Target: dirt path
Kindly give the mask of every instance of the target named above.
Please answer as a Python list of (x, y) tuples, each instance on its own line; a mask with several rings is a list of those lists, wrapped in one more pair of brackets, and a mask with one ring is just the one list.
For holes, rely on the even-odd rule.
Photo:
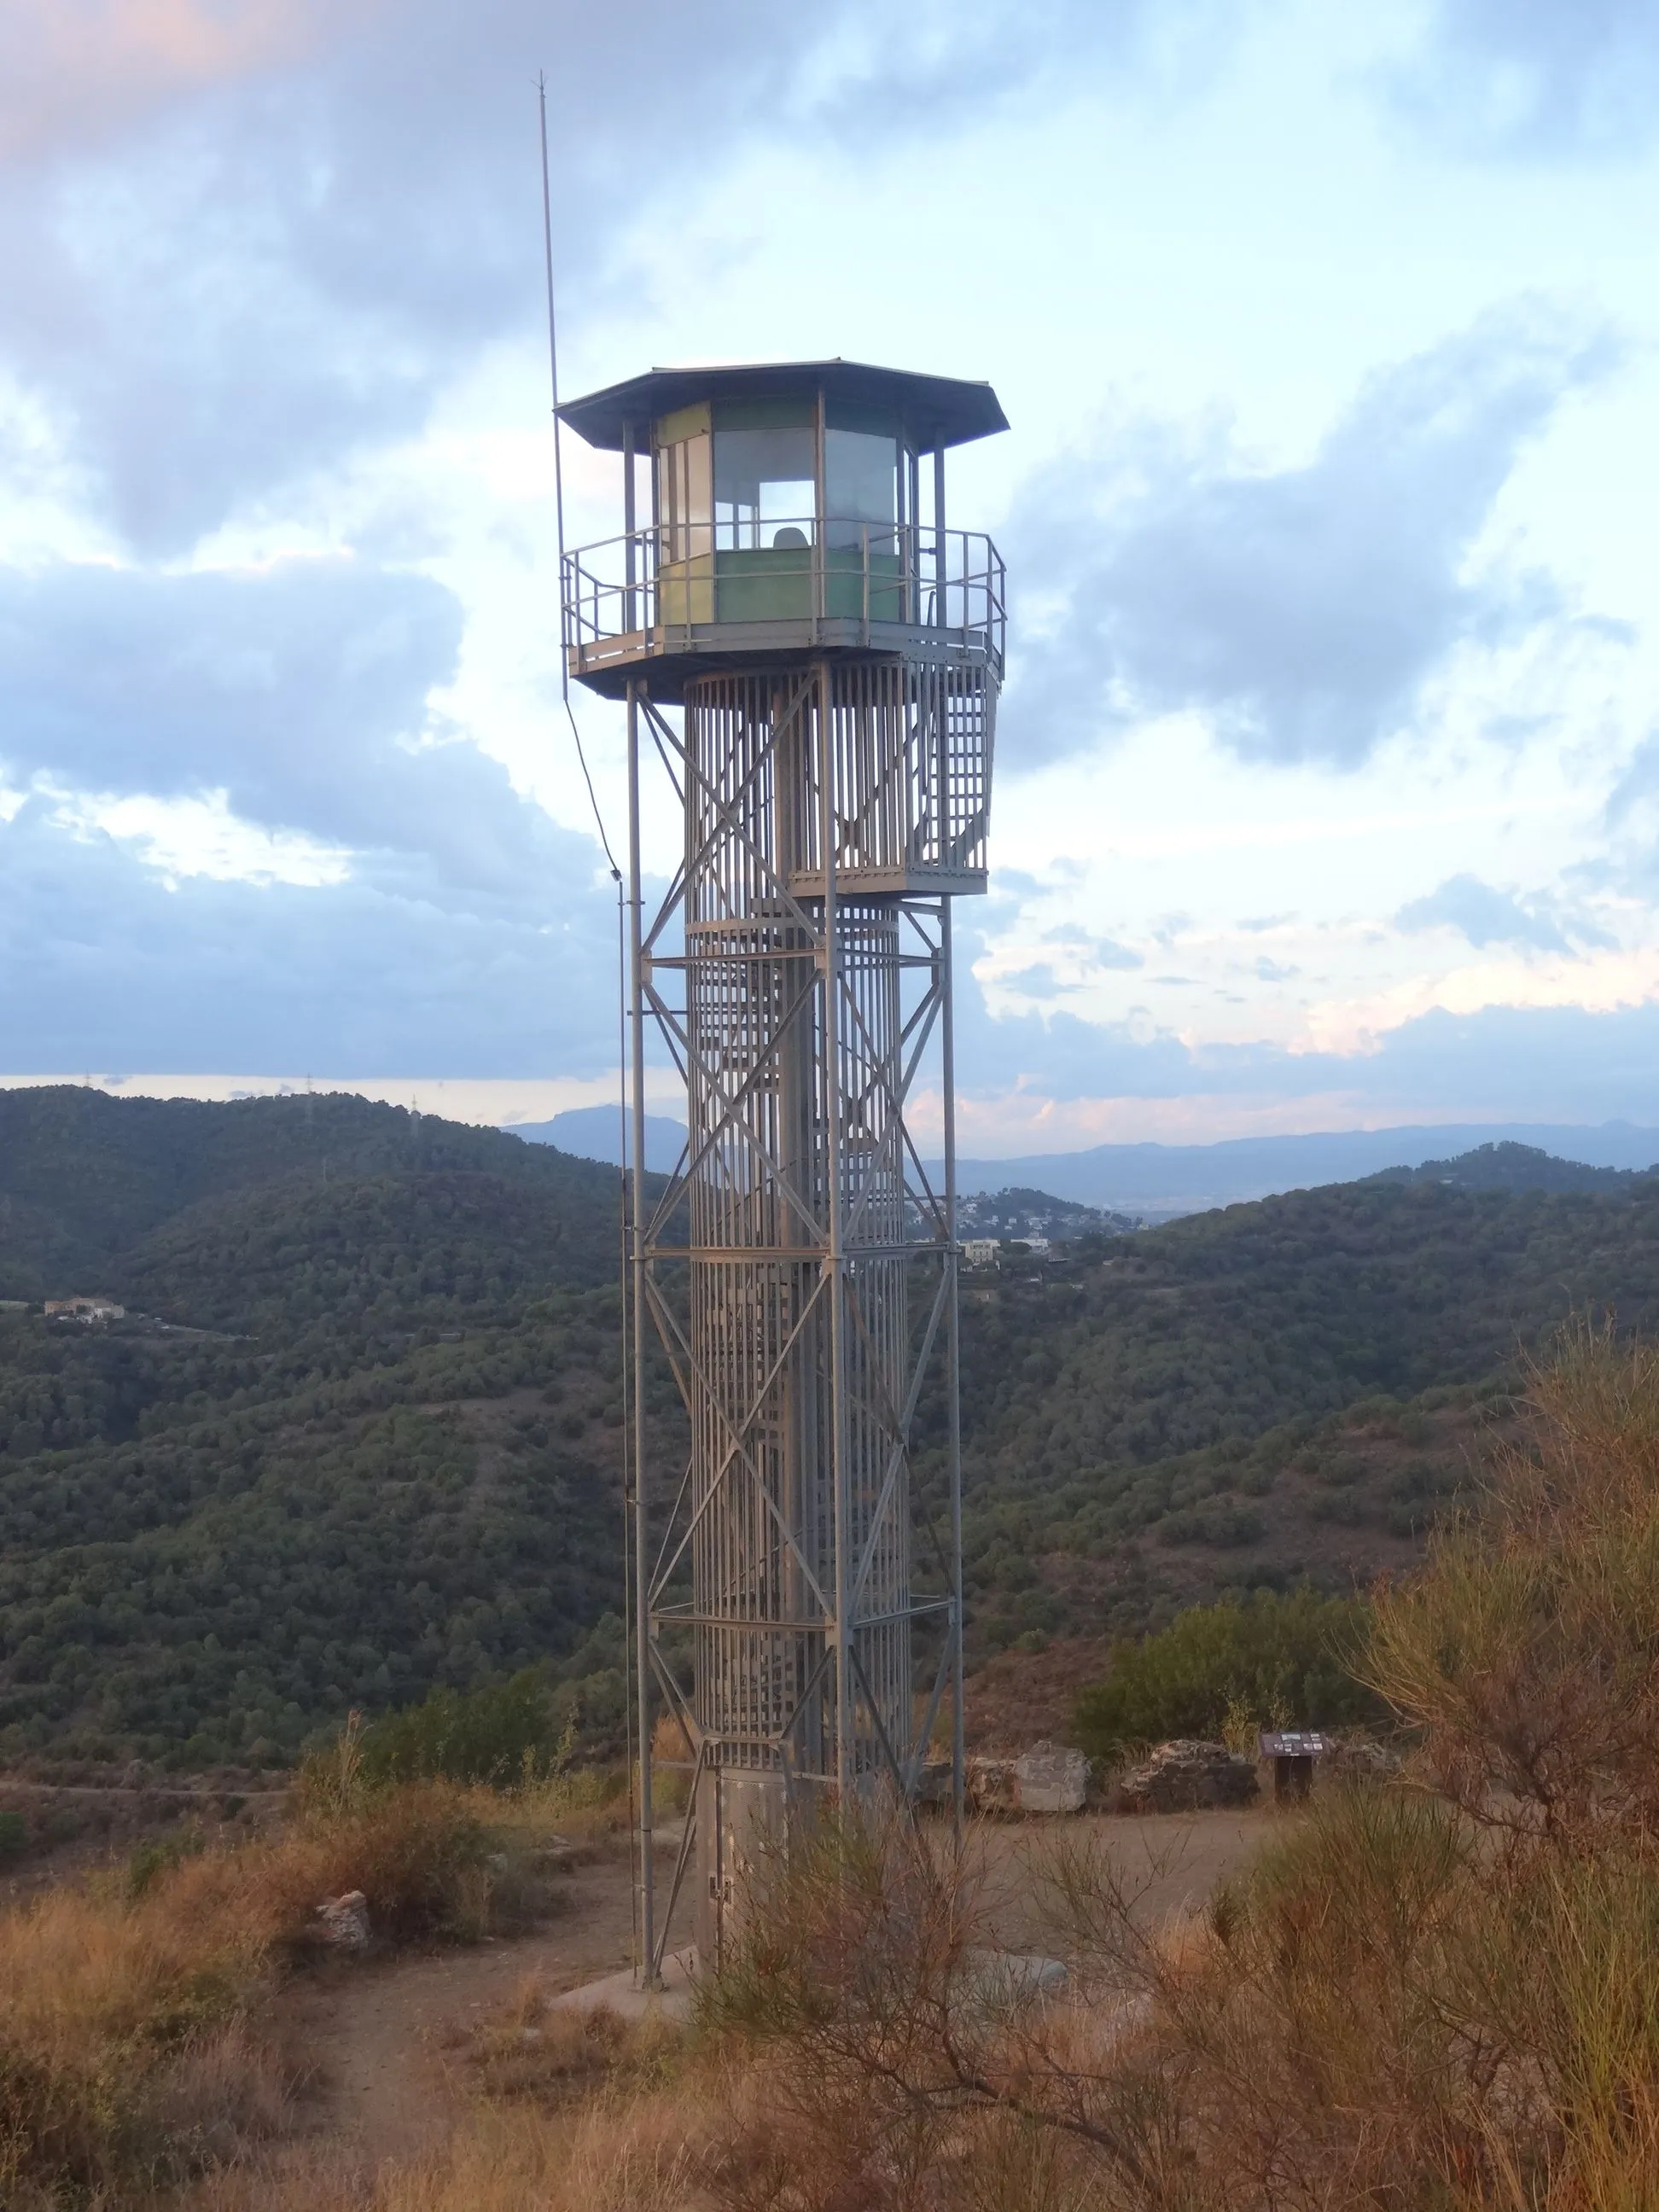
[[(528, 1980), (550, 1996), (614, 1972), (629, 1964), (633, 1926), (627, 1849), (613, 1844), (601, 1859), (571, 1873), (563, 1911), (534, 1935), (380, 1962), (343, 1963), (289, 1987), (281, 2027), (313, 2074), (306, 2132), (337, 2140), (343, 2154), (371, 2166), (431, 2149), (447, 2136), (466, 2091), (459, 2075), (459, 2053), (481, 2021), (509, 2004)], [(1139, 1915), (1158, 1919), (1194, 1909), (1218, 1884), (1246, 1864), (1273, 1824), (1273, 1814), (1254, 1811), (990, 1826), (981, 1831), (992, 1923), (998, 1940), (1013, 1948), (1042, 1948), (1043, 1929), (1032, 1908), (1032, 1870), (1059, 1849), (1099, 1839), (1115, 1856)], [(672, 1858), (665, 1851), (658, 1879), (665, 1888)]]
[(1048, 1934), (1034, 1892), (1034, 1879), (1061, 1850), (1073, 1853), (1098, 1844), (1109, 1851), (1135, 1918), (1146, 1925), (1195, 1911), (1222, 1882), (1243, 1869), (1280, 1818), (1269, 1808), (1144, 1815), (1088, 1815), (1074, 1820), (991, 1825), (981, 1832), (986, 1854), (985, 1901), (996, 1940), (1012, 1948), (1042, 1948)]
[(312, 2073), (307, 2131), (338, 2136), (343, 2148), (368, 2164), (414, 2155), (441, 2141), (452, 2124), (463, 2089), (454, 2078), (455, 2053), (481, 2019), (508, 2004), (528, 1978), (552, 1994), (599, 1978), (629, 1964), (632, 1931), (629, 1863), (623, 1845), (570, 1874), (559, 1914), (532, 1935), (388, 1960), (341, 1964), (289, 1987), (282, 2025), (286, 2039)]

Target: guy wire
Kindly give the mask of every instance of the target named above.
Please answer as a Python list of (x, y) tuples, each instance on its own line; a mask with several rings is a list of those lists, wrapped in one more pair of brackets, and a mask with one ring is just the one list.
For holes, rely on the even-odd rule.
[[(539, 107), (545, 274), (554, 439), (556, 530), (560, 591), (562, 611), (566, 547), (562, 482), (556, 308), (551, 239), (550, 191), (544, 72), (538, 79)], [(607, 836), (570, 699), (568, 659), (564, 647), (562, 611), (560, 663), (562, 699), (569, 724), (599, 838), (614, 881), (620, 884), (622, 878)]]
[[(640, 1542), (638, 1506), (631, 1493), (632, 1438), (640, 1408), (629, 1400), (629, 1180), (627, 1138), (626, 969), (623, 879), (611, 846), (572, 705), (562, 613), (566, 555), (556, 304), (552, 250), (550, 168), (544, 71), (538, 75), (546, 297), (554, 447), (558, 582), (561, 609), (560, 652), (561, 695), (598, 833), (617, 890), (619, 1150), (619, 1367), (623, 1417), (620, 1431), (623, 1455), (625, 1756), (629, 1808), (630, 1888), (635, 1952), (639, 1953), (639, 1879), (633, 1695), (629, 1693), (633, 1666), (632, 1578), (626, 1568), (631, 1542)], [(635, 1162), (633, 1178), (633, 1212), (637, 1219), (641, 1162)]]

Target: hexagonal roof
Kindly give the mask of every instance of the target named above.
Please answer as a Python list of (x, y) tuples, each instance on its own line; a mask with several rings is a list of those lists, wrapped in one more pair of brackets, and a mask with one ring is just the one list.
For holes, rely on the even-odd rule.
[(637, 451), (648, 451), (652, 422), (685, 406), (724, 399), (805, 397), (823, 389), (828, 399), (860, 407), (896, 410), (922, 453), (954, 447), (1009, 428), (996, 394), (987, 382), (939, 377), (836, 359), (828, 361), (661, 368), (562, 404), (560, 419), (596, 448), (621, 451), (626, 427), (632, 425)]

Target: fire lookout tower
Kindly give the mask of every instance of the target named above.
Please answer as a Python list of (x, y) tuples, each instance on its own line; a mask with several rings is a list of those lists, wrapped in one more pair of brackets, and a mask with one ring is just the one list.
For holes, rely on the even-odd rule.
[[(628, 709), (634, 1162), (644, 1158), (646, 1032), (653, 1030), (686, 1083), (687, 1139), (676, 1173), (653, 1198), (632, 1177), (632, 1532), (642, 1771), (640, 1899), (644, 1975), (656, 1979), (669, 1917), (695, 1848), (696, 1936), (703, 1958), (716, 1958), (756, 1838), (819, 1798), (909, 1800), (948, 1698), (956, 1802), (962, 1793), (962, 1622), (951, 899), (984, 890), (994, 716), (1006, 647), (1004, 567), (988, 537), (946, 526), (945, 453), (1007, 426), (989, 386), (834, 362), (657, 371), (562, 405), (562, 422), (623, 462), (623, 533), (564, 559), (563, 644), (570, 674)], [(660, 1932), (652, 1890), (651, 1723), (653, 1689), (684, 1741), (691, 1798)], [(647, 1498), (647, 1332), (653, 1328), (686, 1403), (691, 1453), (672, 1501)], [(647, 915), (641, 866), (641, 768), (654, 758), (684, 813), (684, 848), (666, 897)], [(945, 1477), (912, 1590), (911, 1429), (927, 1390), (947, 1437)], [(943, 1174), (925, 1169), (910, 1118), (919, 1098), (943, 1121)], [(928, 1696), (915, 1711), (912, 1649), (927, 1656)], [(648, 463), (650, 522), (638, 522), (635, 484)]]

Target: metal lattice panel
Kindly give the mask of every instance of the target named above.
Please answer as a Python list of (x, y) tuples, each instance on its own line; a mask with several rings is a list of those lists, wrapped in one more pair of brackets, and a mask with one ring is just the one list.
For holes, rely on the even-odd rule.
[[(714, 1942), (745, 1825), (804, 1791), (908, 1796), (948, 1677), (959, 1683), (958, 1597), (913, 1595), (909, 1434), (926, 1375), (954, 1351), (955, 1260), (949, 1195), (931, 1187), (907, 1117), (918, 1069), (950, 1010), (948, 895), (982, 874), (995, 686), (985, 666), (881, 656), (724, 670), (688, 682), (678, 731), (638, 688), (633, 727), (647, 727), (684, 803), (685, 854), (666, 902), (638, 945), (639, 1018), (653, 1017), (685, 1073), (688, 1133), (681, 1173), (635, 1238), (639, 1289), (674, 1361), (690, 1419), (690, 1461), (641, 1590), (654, 1676), (681, 1724), (694, 1770), (693, 1814)], [(915, 1637), (925, 1617), (941, 1645), (926, 1716), (911, 1709)], [(678, 1674), (669, 1647), (691, 1656)]]

